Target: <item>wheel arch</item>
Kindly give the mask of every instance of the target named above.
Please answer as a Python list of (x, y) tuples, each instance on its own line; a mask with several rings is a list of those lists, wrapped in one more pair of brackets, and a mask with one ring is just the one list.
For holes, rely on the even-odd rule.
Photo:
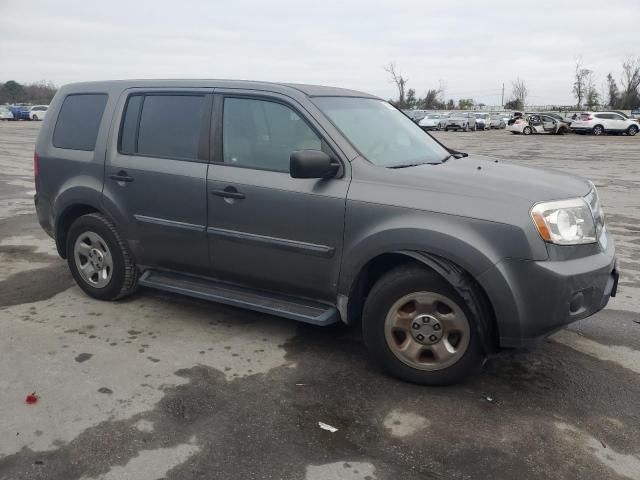
[(55, 240), (58, 253), (62, 258), (66, 258), (66, 244), (68, 231), (75, 220), (84, 215), (92, 213), (104, 213), (94, 205), (87, 203), (75, 203), (67, 206), (57, 217), (55, 227)]
[(361, 268), (355, 277), (349, 290), (349, 296), (343, 298), (341, 314), (346, 323), (351, 324), (360, 322), (363, 309), (368, 294), (378, 279), (392, 269), (399, 266), (413, 263), (435, 272), (459, 294), (478, 321), (477, 327), (486, 352), (495, 352), (498, 348), (499, 333), (495, 314), (488, 294), (475, 277), (452, 260), (428, 252), (407, 250), (397, 250), (380, 254), (370, 259)]

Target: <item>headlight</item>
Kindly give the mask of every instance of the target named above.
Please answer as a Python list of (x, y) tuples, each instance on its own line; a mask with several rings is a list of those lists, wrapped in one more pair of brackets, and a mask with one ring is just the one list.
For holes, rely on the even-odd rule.
[(561, 245), (570, 245), (594, 243), (597, 241), (594, 218), (590, 207), (584, 199), (579, 198), (564, 200), (539, 203), (531, 209), (531, 215), (539, 233), (545, 241)]

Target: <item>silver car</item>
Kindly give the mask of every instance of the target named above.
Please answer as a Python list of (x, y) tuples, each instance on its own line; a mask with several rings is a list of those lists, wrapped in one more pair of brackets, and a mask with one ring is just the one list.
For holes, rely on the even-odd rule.
[(496, 129), (502, 129), (506, 128), (506, 126), (511, 116), (507, 113), (492, 113), (490, 120), (490, 127)]
[(453, 129), (457, 131), (458, 130), (468, 131), (477, 129), (476, 122), (476, 118), (474, 112), (457, 111), (459, 112), (453, 112), (449, 117), (445, 126), (445, 131)]
[(443, 114), (435, 113), (429, 113), (417, 123), (424, 130), (441, 130), (445, 128), (447, 121), (447, 116)]
[(482, 130), (488, 130), (491, 128), (490, 123), (490, 115), (487, 113), (475, 113), (476, 123), (476, 128)]

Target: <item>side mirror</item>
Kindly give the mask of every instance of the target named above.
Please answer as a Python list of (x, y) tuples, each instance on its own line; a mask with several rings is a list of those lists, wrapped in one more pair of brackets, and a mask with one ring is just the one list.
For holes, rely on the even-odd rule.
[(290, 174), (292, 178), (330, 178), (335, 176), (339, 169), (339, 163), (332, 160), (330, 156), (321, 151), (315, 150), (299, 150), (291, 153), (290, 158)]

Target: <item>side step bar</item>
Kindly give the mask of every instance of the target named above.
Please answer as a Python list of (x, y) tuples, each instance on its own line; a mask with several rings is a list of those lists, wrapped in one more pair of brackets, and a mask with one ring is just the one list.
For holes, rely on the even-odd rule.
[(174, 293), (182, 294), (206, 300), (274, 315), (320, 326), (330, 325), (339, 321), (339, 313), (335, 307), (316, 302), (254, 290), (193, 276), (154, 270), (146, 270), (139, 279), (140, 285)]

